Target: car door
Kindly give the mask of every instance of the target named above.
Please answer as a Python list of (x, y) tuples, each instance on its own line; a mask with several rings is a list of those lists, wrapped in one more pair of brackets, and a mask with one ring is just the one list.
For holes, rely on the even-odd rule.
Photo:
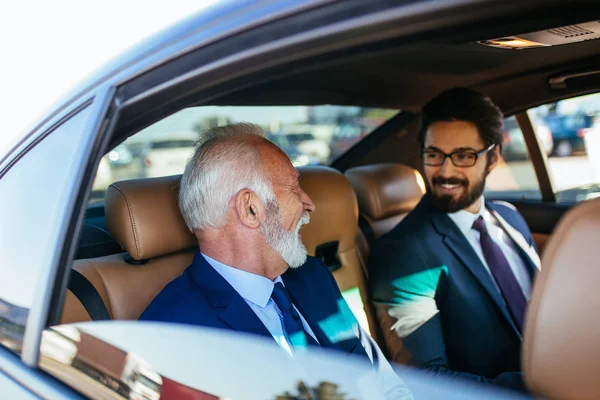
[(39, 355), (38, 351), (42, 331), (46, 325), (49, 308), (62, 300), (53, 291), (56, 271), (69, 257), (69, 250), (63, 246), (76, 232), (73, 211), (82, 184), (87, 185), (95, 167), (96, 160), (94, 154), (99, 145), (95, 135), (101, 128), (114, 92), (105, 87), (92, 92), (50, 117), (35, 131), (23, 140), (19, 148), (5, 159), (0, 167), (0, 247), (2, 278), (0, 282), (0, 374), (4, 374), (3, 380), (9, 377), (40, 396), (60, 396), (66, 398), (79, 398), (76, 393), (35, 372)]

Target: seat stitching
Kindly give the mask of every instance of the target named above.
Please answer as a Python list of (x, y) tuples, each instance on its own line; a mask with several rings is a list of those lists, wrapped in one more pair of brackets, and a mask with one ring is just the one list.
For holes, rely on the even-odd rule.
[(123, 191), (118, 188), (117, 186), (113, 186), (123, 197), (128, 209), (129, 217), (130, 221), (131, 221), (134, 240), (136, 248), (136, 257), (139, 257), (141, 252), (140, 249), (139, 240), (137, 230), (137, 226), (134, 218), (133, 217), (132, 207), (130, 204), (129, 200)]

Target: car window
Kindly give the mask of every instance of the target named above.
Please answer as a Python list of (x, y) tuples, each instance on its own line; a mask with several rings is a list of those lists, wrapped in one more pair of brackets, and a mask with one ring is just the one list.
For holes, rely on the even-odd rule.
[(114, 181), (181, 174), (196, 142), (205, 131), (211, 128), (232, 123), (245, 122), (255, 123), (263, 127), (269, 139), (283, 150), (290, 158), (294, 166), (299, 167), (309, 165), (328, 165), (371, 132), (398, 113), (399, 110), (329, 105), (321, 106), (259, 106), (193, 107), (182, 110), (157, 122), (134, 135), (108, 153), (101, 161), (93, 186), (91, 202), (97, 202), (103, 199), (105, 189)]
[(49, 212), (57, 210), (65, 204), (64, 192), (70, 181), (83, 135), (77, 135), (83, 130), (89, 115), (89, 106), (55, 129), (44, 139), (20, 158), (0, 179), (0, 252), (2, 259), (0, 285), (0, 345), (5, 346), (17, 352), (21, 351), (28, 316), (36, 295), (37, 283), (41, 269), (52, 261), (52, 254), (48, 254), (48, 238), (55, 237), (56, 231), (63, 223), (61, 213)]
[[(491, 197), (522, 199), (541, 199), (541, 194), (536, 174), (532, 163), (529, 157), (525, 141), (521, 130), (515, 117), (509, 117), (504, 120), (504, 135), (502, 152), (502, 156), (496, 168), (491, 172), (486, 181), (486, 188), (485, 193)], [(551, 137), (547, 135), (548, 130), (538, 119), (534, 124), (539, 124), (539, 130), (545, 134), (545, 143), (551, 141)]]
[[(558, 201), (569, 203), (600, 197), (600, 93), (562, 100), (533, 108), (527, 111), (539, 141), (548, 157), (549, 174), (555, 189)], [(487, 182), (486, 192), (496, 196), (532, 199), (541, 198), (538, 182), (526, 148), (522, 133), (515, 118), (510, 117), (505, 120), (503, 159), (499, 166), (490, 175)]]
[(558, 201), (570, 203), (584, 200), (600, 196), (600, 93), (567, 99), (530, 109), (527, 113), (537, 115), (545, 121), (551, 130), (553, 141), (553, 148), (549, 160), (549, 173), (555, 189)]

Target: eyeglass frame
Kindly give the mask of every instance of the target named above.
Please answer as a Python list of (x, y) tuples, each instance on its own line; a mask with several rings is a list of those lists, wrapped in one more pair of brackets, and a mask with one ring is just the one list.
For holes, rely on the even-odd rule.
[[(494, 143), (484, 149), (479, 151), (465, 150), (459, 150), (452, 152), (448, 154), (441, 151), (442, 150), (422, 149), (421, 152), (421, 159), (424, 165), (429, 166), (443, 166), (448, 157), (452, 163), (455, 167), (464, 168), (469, 168), (475, 166), (479, 157), (485, 154), (497, 146), (498, 145)], [(474, 155), (475, 159), (472, 165), (465, 166), (457, 165), (451, 157), (455, 154), (462, 153), (466, 152)], [(423, 159), (423, 155), (429, 151), (434, 151), (440, 154), (444, 157), (440, 164), (427, 164)]]

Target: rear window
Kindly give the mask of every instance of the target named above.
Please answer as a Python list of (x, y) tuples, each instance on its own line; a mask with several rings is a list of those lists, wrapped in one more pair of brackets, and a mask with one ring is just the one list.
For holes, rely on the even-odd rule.
[(312, 165), (328, 165), (369, 134), (397, 114), (400, 110), (361, 107), (353, 106), (322, 105), (318, 106), (229, 106), (189, 107), (169, 116), (151, 125), (129, 138), (102, 158), (92, 189), (91, 202), (102, 201), (107, 187), (115, 181), (181, 174), (188, 159), (191, 155), (196, 142), (208, 129), (233, 123), (246, 122), (260, 125), (265, 131), (268, 139), (281, 148), (290, 158), (293, 165), (297, 167)]

